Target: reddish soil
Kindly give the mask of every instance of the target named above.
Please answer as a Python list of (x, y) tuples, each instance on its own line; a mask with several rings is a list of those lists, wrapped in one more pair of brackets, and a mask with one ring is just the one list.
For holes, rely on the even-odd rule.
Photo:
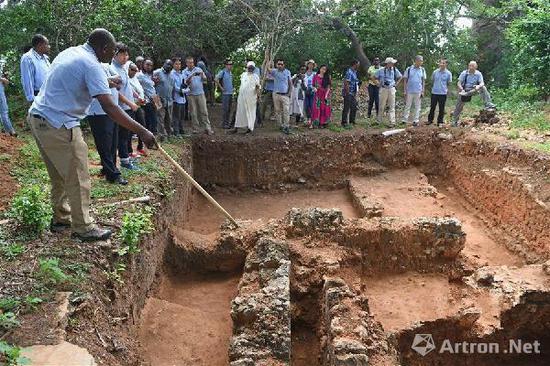
[[(345, 218), (358, 218), (358, 213), (353, 204), (348, 191), (343, 189), (329, 191), (305, 190), (290, 192), (282, 192), (277, 194), (269, 193), (258, 193), (246, 192), (235, 194), (214, 194), (213, 196), (235, 219), (254, 220), (262, 219), (266, 221), (270, 219), (283, 217), (292, 207), (304, 208), (308, 207), (331, 208), (340, 208)], [(218, 231), (225, 218), (215, 207), (199, 194), (194, 194), (191, 212), (185, 226), (190, 230), (204, 234), (210, 234)]]
[(2, 210), (8, 206), (12, 196), (17, 190), (17, 183), (10, 174), (14, 164), (17, 160), (18, 150), (22, 143), (16, 138), (0, 133), (0, 210)]
[(230, 315), (230, 302), (236, 296), (239, 276), (227, 276), (211, 275), (178, 278), (169, 276), (164, 278), (155, 297), (149, 298), (142, 313), (142, 320), (139, 332), (140, 341), (143, 346), (143, 356), (152, 365), (175, 365), (220, 366), (229, 364), (228, 351), (229, 342), (232, 332), (232, 323)]

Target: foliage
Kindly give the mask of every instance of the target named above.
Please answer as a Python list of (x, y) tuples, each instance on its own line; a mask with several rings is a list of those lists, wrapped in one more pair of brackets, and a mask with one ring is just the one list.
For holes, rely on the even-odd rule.
[(151, 220), (152, 212), (150, 208), (144, 208), (138, 211), (132, 211), (125, 213), (122, 219), (122, 225), (119, 236), (125, 246), (119, 249), (118, 254), (122, 256), (128, 253), (133, 254), (139, 252), (138, 244), (142, 235), (153, 231), (153, 224)]
[(64, 272), (60, 267), (59, 258), (48, 258), (46, 259), (41, 259), (39, 262), (39, 266), (38, 277), (42, 279), (46, 284), (51, 284), (55, 285), (67, 282), (71, 280), (71, 277)]
[(12, 312), (1, 312), (0, 315), (0, 329), (7, 330), (18, 327), (20, 323), (17, 319), (15, 314)]
[(21, 355), (21, 350), (19, 346), (11, 345), (4, 341), (0, 341), (0, 362), (5, 362), (7, 366), (26, 365), (30, 364), (30, 360), (22, 356)]
[(8, 260), (13, 260), (25, 251), (25, 246), (22, 244), (5, 242), (0, 240), (0, 251), (4, 257)]
[(14, 174), (19, 183), (24, 185), (39, 184), (49, 184), (49, 179), (44, 161), (36, 144), (32, 138), (26, 137), (28, 138), (24, 138), (25, 143), (19, 150), (19, 158), (15, 165)]
[(528, 129), (532, 129), (541, 132), (545, 132), (550, 131), (550, 121), (544, 110), (544, 103), (538, 99), (538, 89), (532, 86), (522, 86), (516, 89), (494, 89), (492, 93), (494, 99), (500, 109), (511, 115), (511, 128)]
[(0, 298), (0, 311), (5, 312), (12, 311), (17, 308), (20, 304), (22, 302), (16, 298), (10, 297), (6, 297), (4, 298)]
[(126, 269), (126, 265), (122, 262), (118, 261), (115, 265), (112, 271), (105, 271), (105, 275), (106, 274), (108, 279), (112, 281), (121, 284), (125, 283), (124, 282), (122, 276), (122, 275)]
[(47, 228), (50, 222), (52, 214), (50, 203), (48, 199), (48, 192), (38, 185), (30, 185), (32, 186), (23, 187), (12, 200), (10, 211), (8, 216), (16, 220), (19, 225), (26, 231), (32, 234), (39, 235)]

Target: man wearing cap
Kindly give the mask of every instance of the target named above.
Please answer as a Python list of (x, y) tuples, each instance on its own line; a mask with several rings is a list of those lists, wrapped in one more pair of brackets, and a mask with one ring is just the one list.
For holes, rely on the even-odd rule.
[(495, 104), (492, 103), (490, 95), (485, 85), (482, 73), (477, 70), (478, 66), (476, 61), (470, 61), (468, 65), (468, 69), (463, 71), (460, 75), (457, 83), (459, 94), (453, 115), (453, 121), (452, 119), (453, 126), (458, 126), (459, 117), (462, 111), (464, 104), (471, 99), (472, 95), (479, 93), (485, 105), (485, 110), (490, 110), (495, 108)]
[(290, 106), (290, 92), (292, 87), (291, 82), (291, 74), (289, 70), (285, 68), (285, 64), (283, 59), (278, 59), (276, 63), (276, 68), (270, 70), (269, 74), (273, 77), (274, 81), (273, 100), (276, 118), (279, 123), (283, 133), (288, 134), (290, 133), (289, 126), (289, 122), (290, 116), (289, 112)]
[(380, 60), (378, 57), (374, 57), (372, 65), (368, 69), (368, 75), (369, 79), (368, 84), (368, 93), (369, 97), (368, 108), (368, 113), (367, 117), (371, 119), (372, 113), (372, 109), (374, 105), (376, 109), (376, 114), (378, 117), (379, 109), (379, 82), (376, 77), (376, 73), (380, 68)]
[(90, 34), (86, 43), (80, 46), (68, 48), (60, 53), (54, 60), (44, 83), (29, 110), (28, 121), (47, 169), (51, 184), (51, 197), (53, 208), (52, 230), (60, 231), (71, 226), (74, 236), (84, 241), (104, 240), (110, 237), (112, 230), (100, 228), (93, 224), (89, 213), (90, 205), (90, 191), (91, 185), (88, 167), (88, 149), (80, 127), (80, 120), (84, 118), (94, 97), (98, 100), (102, 109), (114, 122), (138, 134), (148, 147), (156, 146), (154, 135), (131, 118), (113, 101), (110, 87), (120, 82), (120, 76), (109, 80), (100, 62), (110, 62), (115, 53), (115, 40), (112, 34), (104, 29), (96, 29)]
[(418, 126), (419, 122), (421, 106), (421, 99), (424, 95), (425, 89), (426, 72), (422, 66), (423, 62), (423, 57), (420, 55), (416, 55), (414, 65), (409, 66), (405, 71), (403, 76), (404, 84), (404, 93), (406, 102), (402, 122), (406, 124), (408, 121), (411, 107), (414, 101), (415, 106), (415, 113), (413, 119), (413, 126)]
[(227, 129), (231, 129), (231, 122), (230, 120), (232, 104), (233, 94), (234, 89), (233, 86), (233, 81), (232, 68), (233, 64), (231, 60), (227, 59), (224, 63), (224, 69), (217, 74), (215, 78), (215, 82), (222, 95), (222, 103), (223, 119), (222, 128)]
[(384, 62), (384, 67), (375, 72), (376, 78), (379, 82), (380, 88), (380, 107), (378, 117), (378, 123), (382, 123), (382, 118), (387, 104), (389, 107), (389, 112), (390, 126), (395, 126), (395, 98), (396, 88), (402, 77), (402, 75), (398, 69), (394, 66), (397, 61), (391, 57), (387, 57)]
[(31, 38), (32, 48), (21, 57), (20, 65), (21, 75), (21, 82), (25, 96), (28, 102), (32, 102), (39, 91), (46, 77), (51, 64), (47, 56), (50, 50), (49, 40), (44, 36), (40, 34), (36, 34)]

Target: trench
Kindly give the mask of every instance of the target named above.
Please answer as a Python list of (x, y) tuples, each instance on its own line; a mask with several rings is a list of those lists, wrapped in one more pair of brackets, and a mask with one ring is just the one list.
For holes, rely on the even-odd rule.
[[(382, 140), (374, 136), (341, 136), (337, 140), (295, 141), (286, 155), (269, 154), (279, 149), (280, 139), (258, 142), (194, 140), (192, 154), (194, 175), (243, 226), (235, 231), (224, 227), (224, 218), (196, 192), (185, 198), (186, 213), (173, 219), (163, 264), (158, 267), (157, 277), (143, 308), (138, 332), (143, 360), (153, 365), (313, 365), (529, 365), (544, 364), (549, 354), (503, 356), (436, 354), (421, 357), (410, 349), (416, 333), (433, 333), (435, 338), (446, 338), (503, 342), (510, 337), (547, 341), (550, 316), (550, 283), (540, 264), (548, 258), (544, 244), (548, 229), (534, 238), (527, 233), (546, 219), (548, 212), (539, 210), (511, 229), (506, 218), (491, 206), (491, 197), (464, 185), (465, 173), (478, 180), (481, 159), (433, 142), (433, 136), (427, 133)], [(502, 202), (498, 210), (514, 210), (519, 198), (530, 199), (516, 189), (515, 196)], [(510, 193), (510, 178), (492, 180), (498, 192)], [(486, 165), (495, 168), (495, 157), (489, 158)], [(475, 159), (471, 172), (466, 169), (470, 159)]]

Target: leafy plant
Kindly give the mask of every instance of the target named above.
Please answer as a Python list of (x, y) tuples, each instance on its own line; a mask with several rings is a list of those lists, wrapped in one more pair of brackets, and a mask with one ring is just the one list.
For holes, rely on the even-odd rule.
[(11, 345), (4, 341), (0, 341), (0, 364), (5, 364), (1, 362), (5, 362), (6, 366), (26, 365), (30, 364), (30, 360), (28, 358), (21, 356), (21, 350), (19, 346)]
[(41, 259), (39, 262), (39, 269), (38, 276), (43, 279), (46, 283), (51, 284), (59, 284), (70, 281), (71, 277), (64, 272), (60, 267), (59, 260), (58, 258), (49, 258), (47, 259)]
[(112, 271), (105, 271), (105, 275), (106, 274), (108, 279), (114, 282), (121, 284), (125, 283), (124, 282), (122, 278), (122, 274), (126, 269), (126, 265), (122, 262), (118, 261), (115, 265), (115, 266)]
[(11, 297), (0, 298), (0, 311), (6, 312), (11, 311), (12, 311), (19, 306), (21, 302), (17, 298)]
[(119, 236), (125, 246), (118, 250), (118, 254), (122, 256), (128, 253), (132, 254), (139, 252), (138, 244), (142, 235), (153, 231), (153, 224), (151, 220), (152, 213), (150, 208), (144, 208), (140, 211), (133, 211), (125, 213), (122, 219), (122, 227)]
[(40, 235), (48, 226), (52, 216), (52, 212), (48, 197), (47, 189), (45, 191), (41, 185), (31, 185), (23, 188), (18, 192), (12, 201), (10, 211), (8, 216), (16, 220), (17, 222), (24, 230), (36, 235)]
[(1, 313), (0, 314), (0, 328), (6, 330), (8, 330), (19, 326), (20, 324), (21, 323), (17, 320), (16, 315), (12, 312), (5, 312)]
[(43, 299), (38, 297), (30, 296), (26, 296), (24, 301), (27, 308), (31, 310), (32, 311), (36, 310), (36, 309), (40, 303), (41, 304), (43, 301)]
[(21, 244), (17, 243), (7, 243), (3, 242), (5, 243), (0, 244), (0, 251), (6, 259), (11, 260), (12, 260), (21, 254), (25, 251), (25, 246)]

